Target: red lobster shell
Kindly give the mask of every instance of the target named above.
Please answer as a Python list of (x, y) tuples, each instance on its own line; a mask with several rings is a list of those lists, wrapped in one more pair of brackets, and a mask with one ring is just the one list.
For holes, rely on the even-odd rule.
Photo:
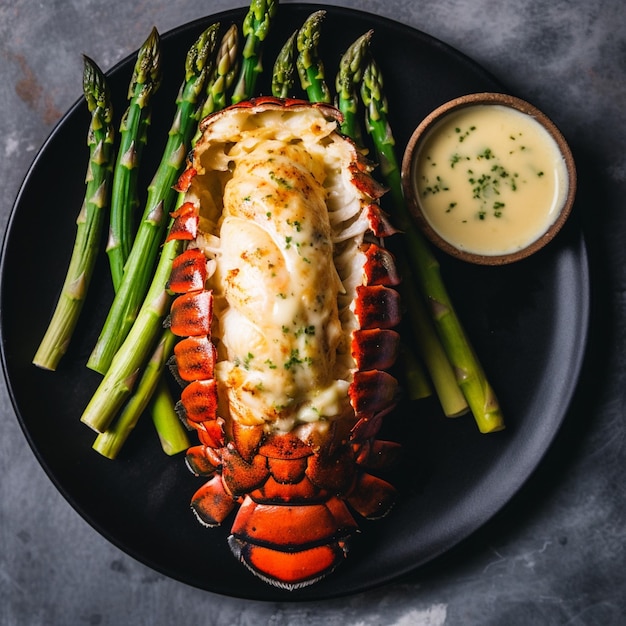
[(192, 497), (192, 508), (200, 522), (208, 526), (220, 525), (239, 504), (228, 542), (234, 554), (259, 578), (290, 590), (313, 583), (333, 570), (347, 554), (349, 539), (358, 529), (353, 512), (371, 520), (385, 515), (393, 504), (396, 490), (389, 483), (371, 473), (395, 458), (399, 444), (375, 439), (383, 418), (396, 404), (397, 382), (387, 371), (394, 363), (398, 347), (399, 299), (394, 287), (399, 281), (392, 256), (382, 245), (382, 238), (395, 233), (377, 202), (384, 190), (370, 177), (371, 166), (351, 142), (336, 131), (340, 113), (332, 107), (295, 100), (260, 98), (230, 107), (203, 120), (202, 136), (179, 183), (187, 201), (176, 211), (170, 236), (188, 240), (187, 250), (175, 260), (169, 287), (176, 295), (171, 308), (171, 330), (181, 338), (175, 349), (175, 366), (184, 385), (180, 402), (185, 421), (197, 431), (200, 443), (187, 451), (187, 463), (192, 472), (209, 479)]

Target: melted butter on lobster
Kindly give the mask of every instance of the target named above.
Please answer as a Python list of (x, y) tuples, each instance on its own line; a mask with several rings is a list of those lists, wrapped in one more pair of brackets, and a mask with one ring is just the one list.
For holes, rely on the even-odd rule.
[(169, 288), (176, 294), (170, 316), (172, 332), (181, 338), (175, 347), (175, 365), (183, 386), (180, 405), (183, 418), (198, 433), (200, 444), (187, 451), (187, 464), (194, 473), (209, 479), (192, 497), (192, 509), (203, 525), (219, 525), (239, 504), (229, 539), (231, 550), (252, 572), (267, 582), (289, 590), (311, 584), (332, 571), (347, 554), (350, 536), (359, 530), (353, 512), (371, 520), (387, 514), (396, 496), (392, 485), (371, 473), (393, 461), (400, 446), (376, 438), (383, 416), (392, 410), (397, 400), (397, 381), (387, 371), (394, 363), (398, 347), (399, 299), (394, 287), (399, 282), (392, 255), (382, 245), (383, 238), (395, 232), (377, 203), (384, 190), (370, 176), (371, 168), (351, 141), (337, 131), (340, 113), (331, 106), (260, 97), (220, 111), (202, 121), (202, 135), (178, 184), (186, 199), (175, 214), (170, 236), (189, 240), (185, 251), (174, 262)]

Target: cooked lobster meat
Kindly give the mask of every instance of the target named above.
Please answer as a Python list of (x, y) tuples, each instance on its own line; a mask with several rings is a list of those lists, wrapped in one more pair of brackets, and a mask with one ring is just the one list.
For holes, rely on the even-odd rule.
[(394, 257), (384, 246), (384, 239), (396, 232), (377, 202), (385, 190), (371, 177), (372, 166), (350, 140), (338, 133), (339, 112), (332, 107), (295, 100), (259, 98), (229, 107), (203, 120), (201, 134), (179, 183), (186, 200), (176, 212), (170, 235), (189, 242), (174, 264), (169, 287), (175, 294), (170, 316), (171, 330), (181, 338), (175, 349), (175, 368), (183, 386), (180, 405), (183, 418), (197, 433), (200, 441), (185, 456), (192, 472), (207, 479), (192, 497), (192, 508), (199, 521), (208, 526), (221, 525), (237, 508), (228, 542), (234, 554), (258, 577), (289, 590), (313, 583), (333, 570), (343, 559), (358, 525), (354, 515), (372, 519), (386, 515), (395, 500), (395, 488), (374, 473), (396, 459), (399, 444), (376, 439), (383, 419), (397, 404), (398, 383), (390, 373), (398, 351), (400, 310)]

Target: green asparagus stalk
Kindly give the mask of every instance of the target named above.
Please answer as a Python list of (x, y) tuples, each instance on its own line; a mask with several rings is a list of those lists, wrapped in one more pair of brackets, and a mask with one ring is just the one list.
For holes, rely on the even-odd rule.
[(251, 0), (248, 12), (243, 23), (242, 31), (246, 39), (242, 54), (243, 58), (239, 77), (232, 96), (232, 103), (237, 103), (250, 98), (254, 95), (258, 76), (262, 71), (262, 47), (265, 40), (278, 7), (278, 0)]
[(51, 320), (33, 360), (35, 365), (44, 369), (55, 370), (60, 360), (66, 352), (84, 304), (100, 247), (108, 209), (114, 157), (113, 145), (115, 132), (112, 122), (113, 115), (108, 86), (104, 75), (92, 59), (84, 56), (83, 90), (91, 120), (88, 131), (89, 163), (86, 176), (86, 187), (83, 205), (77, 219), (75, 242), (63, 286)]
[(423, 364), (418, 358), (414, 351), (409, 349), (404, 343), (400, 348), (399, 360), (403, 367), (407, 396), (410, 401), (417, 401), (432, 396), (433, 392), (428, 375)]
[[(225, 33), (218, 49), (214, 71), (209, 82), (206, 99), (201, 114), (200, 119), (227, 106), (228, 93), (234, 81), (238, 68), (239, 35), (237, 26), (233, 24)], [(192, 145), (196, 142), (199, 136), (199, 127), (192, 141)]]
[[(92, 398), (81, 419), (97, 431), (102, 432), (108, 428), (115, 416), (132, 392), (135, 377), (155, 341), (171, 302), (167, 289), (173, 259), (182, 252), (183, 244), (180, 240), (171, 240), (164, 243), (150, 289), (137, 318), (128, 336), (116, 354), (109, 370)], [(208, 96), (204, 102), (202, 116), (206, 116), (224, 105), (227, 93), (233, 83), (237, 52), (237, 30), (229, 29), (224, 36), (217, 54), (214, 71), (206, 89)], [(170, 455), (189, 446), (186, 437), (180, 430), (180, 420), (171, 407), (171, 401), (158, 394), (153, 409), (153, 417), (162, 445)], [(108, 447), (117, 446), (117, 438), (123, 439), (127, 436), (123, 427), (114, 427), (114, 437), (108, 439)], [(158, 362), (161, 372), (173, 348), (166, 345), (163, 356)], [(143, 410), (142, 404), (138, 400), (134, 405), (134, 411)], [(184, 194), (179, 192), (177, 206), (183, 202)], [(128, 416), (125, 424), (131, 424), (137, 418)], [(199, 136), (197, 131), (191, 143), (196, 143)], [(163, 307), (154, 306), (158, 300), (162, 300)], [(135, 394), (140, 396), (140, 389)]]
[(410, 266), (417, 279), (448, 357), (454, 368), (457, 380), (465, 396), (480, 431), (486, 433), (504, 429), (504, 423), (500, 405), (457, 315), (441, 276), (439, 265), (422, 235), (413, 223), (403, 196), (400, 171), (395, 151), (395, 142), (388, 120), (387, 101), (383, 91), (382, 75), (373, 58), (365, 69), (360, 93), (366, 109), (366, 125), (375, 147), (382, 174), (389, 188), (395, 210), (394, 221), (403, 232)]
[[(136, 402), (135, 410), (141, 413), (147, 403), (151, 414), (152, 420), (165, 453), (172, 456), (189, 448), (189, 440), (181, 421), (175, 410), (175, 404), (167, 382), (163, 375), (164, 366), (168, 359), (164, 358), (163, 365), (158, 359), (155, 374), (159, 377), (155, 390), (142, 380), (127, 403)], [(144, 404), (135, 399), (135, 395), (139, 398), (146, 397), (146, 403)], [(156, 350), (151, 359), (157, 359)], [(125, 411), (130, 409), (126, 406)], [(127, 438), (123, 431), (123, 436)], [(165, 357), (169, 356), (166, 352)]]
[(142, 154), (147, 141), (148, 128), (151, 120), (151, 97), (158, 90), (161, 80), (161, 63), (160, 36), (154, 27), (149, 36), (139, 51), (128, 91), (129, 104), (120, 124), (120, 143), (113, 178), (111, 199), (109, 239), (107, 248), (113, 284), (116, 290), (121, 282), (125, 263), (132, 244), (134, 215), (139, 204), (137, 189), (137, 181)]
[(169, 387), (165, 386), (165, 391), (155, 396), (152, 401), (152, 419), (162, 448), (165, 453), (170, 456), (186, 450), (190, 447), (190, 443), (187, 429), (183, 427), (182, 421), (175, 408), (175, 402), (169, 389)]
[(153, 350), (165, 317), (169, 311), (172, 299), (166, 288), (174, 258), (183, 250), (180, 240), (170, 240), (163, 245), (161, 256), (148, 291), (134, 323), (119, 349), (115, 354), (109, 367), (81, 417), (81, 421), (99, 433), (107, 430), (135, 387), (141, 371)]
[[(406, 305), (412, 327), (415, 341), (419, 348), (419, 352), (426, 366), (443, 412), (446, 417), (456, 417), (467, 413), (469, 409), (468, 404), (456, 378), (455, 372), (450, 362), (434, 327), (433, 322), (427, 311), (422, 296), (410, 287), (405, 285), (401, 290), (401, 296)], [(403, 265), (400, 270), (404, 276), (408, 276), (408, 269)]]
[(336, 106), (342, 113), (344, 117), (341, 127), (343, 133), (354, 140), (359, 147), (364, 145), (359, 115), (360, 103), (359, 90), (365, 64), (369, 50), (369, 45), (374, 31), (370, 30), (354, 41), (341, 58), (338, 72), (336, 78)]
[[(147, 140), (148, 128), (151, 121), (151, 97), (158, 89), (162, 78), (160, 40), (158, 31), (154, 28), (139, 52), (128, 91), (129, 105), (123, 117), (120, 127), (120, 144), (113, 178), (109, 238), (107, 249), (114, 289), (117, 291), (121, 283), (125, 264), (131, 248), (136, 210), (139, 205), (137, 186), (140, 162)], [(110, 441), (111, 449), (119, 449), (127, 435), (120, 439), (119, 445), (112, 431), (100, 436), (93, 448), (97, 449), (103, 440)], [(153, 393), (157, 396), (167, 397), (167, 385), (161, 380)], [(131, 406), (138, 404), (131, 399), (124, 413), (128, 415)], [(136, 393), (143, 394), (140, 386)], [(115, 434), (121, 429), (116, 428)]]
[(324, 76), (324, 65), (318, 54), (318, 45), (321, 34), (321, 25), (326, 15), (325, 10), (320, 10), (313, 13), (307, 18), (297, 34), (296, 42), (298, 53), (296, 60), (296, 66), (300, 79), (301, 86), (307, 93), (309, 100), (313, 102), (331, 103), (331, 95)]
[(271, 86), (272, 95), (279, 98), (287, 98), (292, 95), (295, 83), (295, 71), (296, 41), (297, 31), (294, 31), (282, 47), (277, 57), (273, 67)]
[(203, 33), (187, 54), (185, 78), (177, 98), (177, 108), (161, 162), (148, 189), (148, 196), (139, 228), (125, 266), (123, 279), (117, 291), (97, 342), (87, 363), (88, 367), (103, 374), (107, 371), (116, 352), (124, 340), (135, 320), (149, 284), (168, 222), (168, 218), (177, 197), (173, 186), (184, 164), (201, 110), (200, 104), (204, 102), (204, 90), (207, 79), (211, 72), (211, 62), (219, 24), (214, 24)]
[[(109, 459), (113, 459), (117, 457), (123, 445), (135, 427), (141, 415), (148, 405), (153, 394), (156, 390), (159, 383), (162, 379), (161, 375), (165, 364), (176, 342), (176, 337), (167, 329), (163, 333), (161, 338), (149, 360), (137, 385), (136, 390), (124, 407), (114, 424), (108, 429), (97, 436), (92, 448)], [(184, 448), (188, 447), (188, 440)], [(176, 419), (180, 425), (180, 420)]]

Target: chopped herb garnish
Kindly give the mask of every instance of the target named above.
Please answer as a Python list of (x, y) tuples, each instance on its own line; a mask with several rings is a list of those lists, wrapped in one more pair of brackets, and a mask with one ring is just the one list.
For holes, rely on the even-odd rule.
[(284, 368), (289, 371), (293, 366), (303, 363), (299, 356), (299, 350), (295, 349), (291, 351), (289, 359), (284, 363)]
[(270, 179), (279, 185), (289, 190), (293, 188), (291, 184), (288, 180), (283, 177), (276, 176), (276, 175), (274, 171), (270, 171), (269, 173)]
[(249, 352), (243, 360), (243, 362), (240, 357), (235, 357), (233, 360), (233, 364), (237, 367), (242, 367), (247, 370), (249, 369), (251, 360), (255, 357), (253, 354)]
[(298, 329), (295, 334), (297, 338), (298, 337), (302, 335), (310, 336), (314, 336), (316, 330), (314, 325), (310, 325)]
[(434, 194), (438, 193), (442, 191), (448, 191), (449, 189), (447, 185), (443, 182), (440, 176), (436, 176), (436, 182), (434, 185), (430, 185), (424, 188), (423, 194), (424, 198), (430, 194)]

